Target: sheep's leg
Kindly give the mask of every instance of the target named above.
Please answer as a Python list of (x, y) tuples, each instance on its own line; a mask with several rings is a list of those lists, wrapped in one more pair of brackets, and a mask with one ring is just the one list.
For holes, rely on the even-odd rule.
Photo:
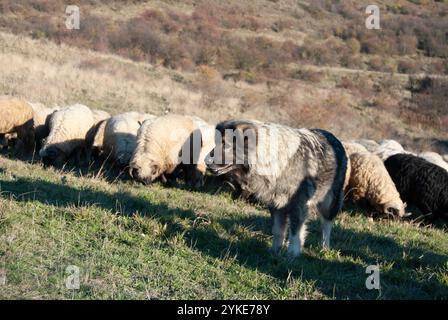
[(287, 218), (287, 213), (284, 211), (275, 209), (271, 209), (272, 231), (273, 235), (272, 250), (275, 254), (279, 252), (284, 242), (286, 234)]

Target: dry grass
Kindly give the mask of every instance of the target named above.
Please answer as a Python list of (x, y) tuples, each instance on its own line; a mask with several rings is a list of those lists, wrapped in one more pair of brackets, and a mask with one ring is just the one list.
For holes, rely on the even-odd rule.
[[(142, 62), (137, 62), (117, 56), (55, 44), (46, 40), (35, 40), (2, 32), (0, 36), (0, 62), (4, 65), (0, 79), (0, 92), (49, 105), (63, 105), (78, 102), (115, 113), (132, 110), (161, 114), (168, 112), (194, 114), (213, 122), (230, 118), (240, 117), (279, 122), (295, 126), (324, 127), (344, 138), (367, 137), (377, 139), (406, 136), (410, 139), (426, 138), (446, 140), (446, 132), (417, 127), (409, 123), (404, 115), (401, 121), (398, 106), (403, 99), (410, 97), (410, 92), (406, 88), (409, 80), (407, 75), (400, 74), (392, 75), (379, 72), (358, 71), (344, 68), (289, 65), (292, 74), (302, 69), (299, 79), (286, 81), (278, 80), (266, 83), (250, 84), (242, 80), (230, 81), (223, 80), (214, 68), (207, 66), (196, 68), (191, 72), (180, 72)], [(381, 101), (387, 102), (384, 106)]]

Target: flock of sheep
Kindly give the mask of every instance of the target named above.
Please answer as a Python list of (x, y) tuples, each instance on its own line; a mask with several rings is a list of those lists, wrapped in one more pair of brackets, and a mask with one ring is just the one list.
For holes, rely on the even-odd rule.
[[(190, 186), (198, 188), (203, 185), (207, 167), (205, 158), (215, 147), (215, 126), (195, 116), (173, 115), (156, 116), (137, 112), (129, 112), (113, 116), (104, 111), (94, 110), (79, 104), (58, 108), (48, 108), (38, 103), (33, 103), (10, 97), (1, 97), (0, 102), (0, 147), (5, 148), (14, 144), (16, 152), (37, 150), (44, 165), (60, 167), (67, 163), (73, 162), (77, 165), (94, 160), (106, 162), (127, 170), (132, 178), (147, 184), (159, 179), (164, 182), (182, 175)], [(372, 140), (342, 141), (348, 161), (345, 175), (344, 190), (345, 197), (357, 202), (364, 201), (377, 212), (402, 217), (407, 216), (406, 208), (407, 204), (417, 208), (423, 216), (429, 220), (448, 217), (448, 157), (431, 152), (417, 154), (404, 150), (400, 144), (393, 140), (385, 140), (379, 143)], [(186, 140), (199, 133), (199, 147), (190, 146), (185, 148)], [(194, 149), (188, 156), (191, 161), (180, 161), (182, 151)]]

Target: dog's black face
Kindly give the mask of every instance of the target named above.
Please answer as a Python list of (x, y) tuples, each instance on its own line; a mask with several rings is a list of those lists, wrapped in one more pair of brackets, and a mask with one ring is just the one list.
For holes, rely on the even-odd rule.
[(233, 122), (223, 122), (216, 127), (215, 148), (207, 156), (205, 160), (207, 167), (213, 175), (223, 175), (232, 172), (244, 172), (248, 170), (248, 155), (256, 144), (256, 134), (255, 130), (250, 124), (243, 122), (240, 123), (231, 121)]

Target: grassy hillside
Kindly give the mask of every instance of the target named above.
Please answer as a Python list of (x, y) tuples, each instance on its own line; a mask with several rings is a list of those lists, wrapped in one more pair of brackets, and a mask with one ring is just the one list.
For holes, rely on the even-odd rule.
[[(6, 285), (0, 285), (0, 298), (164, 299), (185, 298), (205, 299), (228, 298), (271, 299), (341, 299), (446, 298), (448, 294), (448, 241), (444, 230), (420, 227), (408, 223), (388, 220), (373, 221), (358, 213), (346, 211), (337, 219), (332, 238), (333, 248), (329, 251), (322, 251), (319, 242), (319, 224), (313, 220), (310, 224), (310, 233), (303, 256), (290, 262), (284, 253), (279, 257), (268, 252), (271, 238), (269, 215), (263, 208), (233, 199), (228, 191), (219, 191), (219, 184), (212, 184), (205, 192), (193, 192), (182, 187), (166, 188), (159, 185), (147, 187), (128, 181), (117, 181), (112, 184), (105, 179), (42, 168), (40, 164), (32, 164), (0, 156), (0, 268), (6, 276)], [(365, 286), (366, 267), (373, 264), (380, 265), (381, 290), (367, 290)], [(69, 290), (65, 288), (66, 267), (75, 264), (81, 271), (80, 290)]]

